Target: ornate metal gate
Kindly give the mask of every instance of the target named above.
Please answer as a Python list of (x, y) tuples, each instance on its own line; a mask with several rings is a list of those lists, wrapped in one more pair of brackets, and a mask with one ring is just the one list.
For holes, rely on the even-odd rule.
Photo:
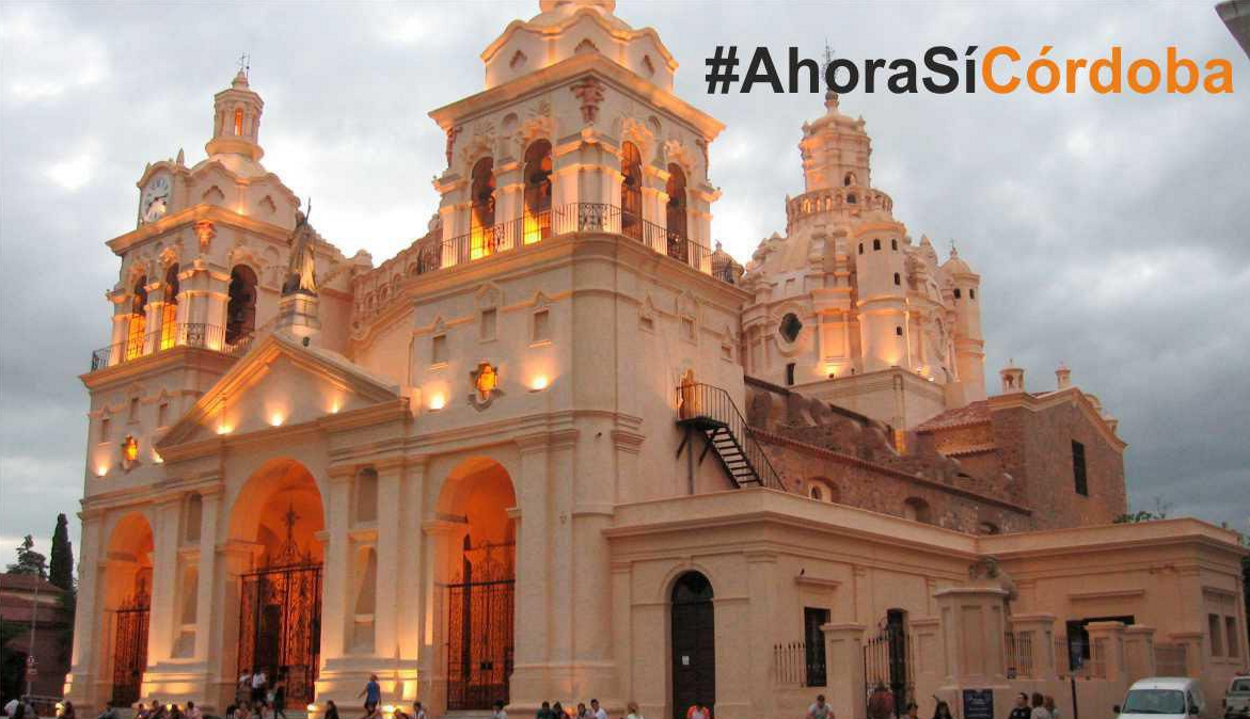
[(460, 577), (448, 587), (448, 710), (487, 709), (496, 701), (509, 702), (509, 680), (513, 670), (515, 577), (513, 568), (514, 544), (484, 544), (473, 548), (466, 536)]
[(126, 707), (133, 705), (139, 699), (142, 677), (146, 668), (150, 597), (141, 581), (135, 593), (130, 597), (116, 613), (116, 631), (114, 641), (113, 693), (112, 700), (114, 705)]
[(868, 714), (873, 719), (884, 719), (873, 715), (873, 695), (879, 686), (884, 686), (892, 697), (890, 712), (880, 711), (882, 704), (877, 702), (878, 714), (903, 716), (908, 703), (915, 701), (914, 682), (911, 669), (914, 664), (912, 653), (913, 647), (905, 628), (904, 613), (900, 610), (889, 610), (886, 620), (881, 624), (876, 635), (867, 640), (863, 649), (866, 689), (870, 706)]
[(293, 538), (294, 512), (289, 510), (286, 517), (287, 539), (276, 557), (268, 558), (262, 570), (242, 576), (241, 609), (239, 626), (238, 669), (241, 674), (263, 670), (271, 685), (279, 679), (285, 679), (287, 703), (298, 707), (314, 699), (314, 683), (318, 675), (322, 587), (322, 567), (307, 553), (301, 554)]

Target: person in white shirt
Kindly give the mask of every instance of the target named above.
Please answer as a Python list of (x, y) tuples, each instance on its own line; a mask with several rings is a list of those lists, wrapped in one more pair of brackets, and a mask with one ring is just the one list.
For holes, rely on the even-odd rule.
[(1032, 704), (1031, 719), (1052, 719), (1049, 711), (1044, 706), (1044, 698), (1042, 694), (1036, 692), (1032, 694)]
[(833, 719), (833, 713), (831, 708), (826, 702), (825, 695), (818, 695), (815, 702), (809, 706), (805, 719)]
[(626, 719), (644, 719), (640, 712), (638, 704), (635, 702), (631, 701), (627, 703), (627, 715)]
[(593, 716), (597, 719), (608, 719), (608, 715), (606, 711), (602, 709), (597, 699), (592, 698), (590, 703)]
[(492, 719), (508, 719), (508, 715), (504, 709), (504, 702), (496, 700), (492, 714)]
[(420, 701), (413, 703), (414, 714), (413, 712), (413, 719), (428, 719), (426, 711)]

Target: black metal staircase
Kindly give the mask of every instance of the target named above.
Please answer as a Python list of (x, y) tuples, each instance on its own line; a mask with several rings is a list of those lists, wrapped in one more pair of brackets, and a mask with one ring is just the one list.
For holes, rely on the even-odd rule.
[(692, 436), (699, 433), (706, 441), (699, 459), (700, 464), (712, 450), (737, 488), (756, 486), (784, 490), (784, 486), (742, 414), (724, 389), (706, 384), (690, 383), (677, 387), (678, 425), (687, 430), (677, 453), (678, 457), (687, 449), (694, 451)]

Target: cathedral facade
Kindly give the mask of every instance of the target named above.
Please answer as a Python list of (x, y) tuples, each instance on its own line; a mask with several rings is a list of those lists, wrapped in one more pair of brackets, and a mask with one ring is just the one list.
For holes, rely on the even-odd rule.
[(191, 700), (219, 713), (236, 700), (240, 676), (262, 670), (313, 717), (331, 700), (350, 705), (371, 674), (379, 676), (387, 706), (419, 700), (440, 714), (598, 698), (614, 714), (634, 700), (648, 716), (681, 717), (696, 702), (729, 719), (793, 715), (824, 692), (844, 719), (863, 717), (867, 692), (879, 682), (929, 711), (935, 695), (954, 701), (962, 688), (992, 689), (1002, 707), (1014, 691), (1033, 687), (1059, 696), (1062, 677), (1081, 671), (1088, 700), (1109, 705), (1128, 681), (1163, 666), (1219, 683), (1247, 661), (1238, 546), (1232, 533), (1189, 519), (1134, 525), (1111, 524), (1126, 509), (1123, 449), (1114, 418), (1061, 367), (1053, 390), (1026, 391), (1022, 368), (1000, 371), (1001, 393), (986, 396), (979, 277), (953, 249), (946, 260), (892, 217), (892, 198), (872, 186), (869, 137), (832, 94), (800, 140), (805, 193), (787, 200), (787, 234), (766, 238), (745, 268), (713, 244), (709, 155), (722, 124), (672, 93), (676, 62), (653, 29), (635, 29), (616, 16), (613, 0), (542, 0), (536, 17), (512, 22), (484, 52), (486, 88), (429, 114), (447, 134), (438, 212), (420, 240), (376, 266), (365, 252), (348, 257), (314, 230), (314, 213), (262, 163), (262, 100), (243, 71), (215, 98), (206, 159), (191, 165), (180, 155), (148, 165), (140, 178), (136, 228), (107, 242), (122, 264), (112, 292), (112, 337), (81, 378), (90, 393), (79, 598), (67, 696), (80, 707)]

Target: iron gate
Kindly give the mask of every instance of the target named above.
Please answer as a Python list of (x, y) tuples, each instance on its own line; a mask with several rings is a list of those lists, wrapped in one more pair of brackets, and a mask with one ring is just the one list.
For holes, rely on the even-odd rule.
[[(875, 705), (880, 713), (902, 717), (908, 704), (915, 700), (914, 685), (911, 669), (914, 665), (912, 654), (913, 647), (905, 628), (903, 612), (891, 609), (885, 621), (880, 625), (877, 635), (868, 639), (864, 647), (865, 694), (869, 699), (869, 716), (873, 719), (885, 719), (879, 716), (873, 717), (873, 710)], [(892, 712), (880, 712), (881, 704), (873, 701), (873, 693), (883, 685), (892, 696)]]
[(116, 613), (116, 631), (114, 641), (114, 656), (112, 701), (115, 706), (129, 707), (138, 701), (143, 673), (146, 668), (149, 616), (149, 595), (141, 590), (131, 597)]
[(238, 649), (238, 670), (240, 675), (263, 670), (271, 686), (281, 679), (286, 680), (286, 700), (288, 705), (301, 706), (314, 700), (314, 682), (318, 676), (322, 588), (322, 567), (308, 554), (301, 554), (293, 537), (293, 527), (297, 515), (289, 509), (286, 517), (287, 539), (276, 557), (267, 559), (264, 569), (242, 576), (242, 583)]
[(509, 702), (509, 680), (513, 670), (514, 652), (514, 608), (515, 582), (512, 565), (514, 544), (487, 544), (472, 548), (467, 537), (462, 566), (461, 581), (448, 585), (448, 710), (469, 710), (489, 708), (496, 701)]

